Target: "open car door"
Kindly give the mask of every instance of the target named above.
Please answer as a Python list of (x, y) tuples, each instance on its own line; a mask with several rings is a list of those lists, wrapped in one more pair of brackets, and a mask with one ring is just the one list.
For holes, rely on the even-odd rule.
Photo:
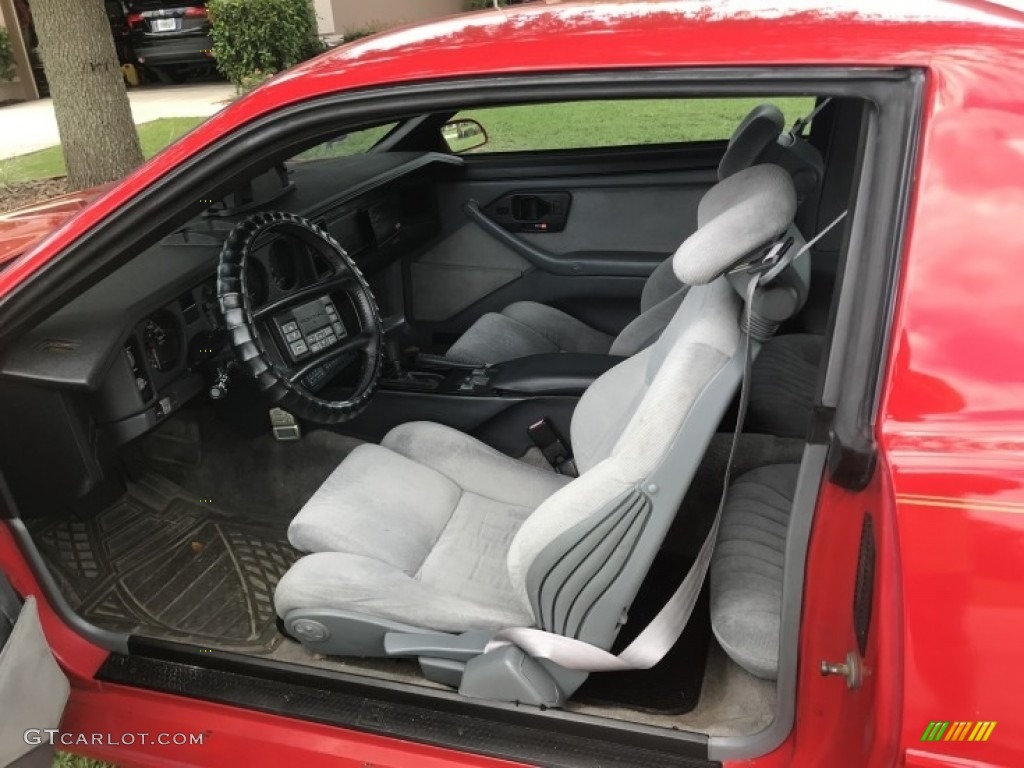
[(47, 732), (58, 728), (70, 690), (69, 683), (53, 656), (42, 632), (36, 600), (33, 596), (22, 602), (4, 576), (0, 573), (0, 713), (0, 767), (15, 766), (19, 768), (48, 768), (53, 762), (53, 740)]

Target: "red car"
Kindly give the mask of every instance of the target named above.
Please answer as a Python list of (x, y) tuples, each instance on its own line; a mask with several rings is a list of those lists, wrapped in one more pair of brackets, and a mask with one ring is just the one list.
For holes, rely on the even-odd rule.
[(54, 747), (130, 765), (964, 766), (1024, 764), (1023, 661), (1023, 360), (1015, 264), (1023, 266), (1024, 14), (996, 2), (829, 3), (829, 8), (740, 0), (708, 6), (689, 2), (531, 5), (452, 18), (356, 41), (291, 70), (233, 104), (86, 206), (81, 196), (4, 218), (0, 279), (0, 763), (43, 761)]

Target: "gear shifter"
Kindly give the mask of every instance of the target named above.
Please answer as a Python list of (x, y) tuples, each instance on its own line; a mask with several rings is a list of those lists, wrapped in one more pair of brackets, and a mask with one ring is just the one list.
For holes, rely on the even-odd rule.
[(385, 365), (385, 375), (397, 380), (401, 379), (405, 374), (403, 367), (403, 356), (401, 342), (405, 321), (402, 315), (383, 318), (383, 322)]
[(404, 374), (402, 363), (402, 354), (400, 338), (398, 334), (391, 334), (386, 337), (385, 348), (385, 353), (387, 366), (390, 376), (395, 379), (401, 379)]

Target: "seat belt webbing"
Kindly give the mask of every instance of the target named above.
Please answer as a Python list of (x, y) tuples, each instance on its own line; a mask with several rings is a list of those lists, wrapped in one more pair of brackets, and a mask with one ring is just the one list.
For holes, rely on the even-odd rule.
[[(499, 630), (485, 647), (485, 653), (507, 645), (515, 645), (532, 658), (547, 659), (567, 669), (590, 672), (649, 669), (659, 662), (673, 647), (686, 627), (702, 588), (716, 541), (721, 517), (727, 496), (736, 450), (749, 402), (750, 381), (753, 361), (751, 341), (751, 312), (758, 286), (775, 278), (784, 267), (806, 252), (846, 216), (845, 209), (841, 214), (796, 252), (785, 255), (763, 275), (750, 281), (746, 294), (747, 319), (744, 337), (744, 367), (736, 425), (723, 478), (723, 488), (715, 518), (695, 561), (677, 589), (656, 616), (625, 649), (616, 655), (584, 641), (534, 628), (520, 627)], [(770, 264), (785, 244), (779, 241), (763, 260)]]

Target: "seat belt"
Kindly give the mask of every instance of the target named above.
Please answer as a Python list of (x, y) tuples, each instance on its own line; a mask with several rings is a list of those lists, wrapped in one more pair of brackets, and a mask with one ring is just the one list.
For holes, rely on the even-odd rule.
[(704, 583), (719, 529), (720, 521), (727, 497), (736, 451), (748, 407), (752, 365), (751, 312), (758, 286), (770, 283), (790, 263), (807, 251), (848, 215), (845, 210), (796, 252), (785, 252), (785, 240), (778, 241), (760, 261), (766, 269), (748, 284), (746, 297), (747, 317), (744, 335), (744, 367), (737, 419), (723, 478), (723, 488), (715, 518), (694, 563), (675, 592), (654, 618), (625, 649), (616, 655), (584, 641), (535, 628), (519, 627), (499, 630), (485, 646), (484, 653), (512, 644), (533, 658), (549, 660), (567, 669), (590, 672), (648, 669), (657, 664), (675, 645), (687, 625)]
[(576, 478), (578, 474), (577, 466), (570, 450), (560, 438), (554, 428), (545, 416), (527, 427), (528, 437), (542, 453), (545, 459), (557, 473)]
[(779, 136), (778, 143), (783, 146), (792, 146), (795, 142), (797, 138), (802, 138), (803, 131), (816, 115), (828, 105), (832, 101), (832, 97), (828, 97), (820, 102), (809, 114), (796, 120), (792, 128)]

